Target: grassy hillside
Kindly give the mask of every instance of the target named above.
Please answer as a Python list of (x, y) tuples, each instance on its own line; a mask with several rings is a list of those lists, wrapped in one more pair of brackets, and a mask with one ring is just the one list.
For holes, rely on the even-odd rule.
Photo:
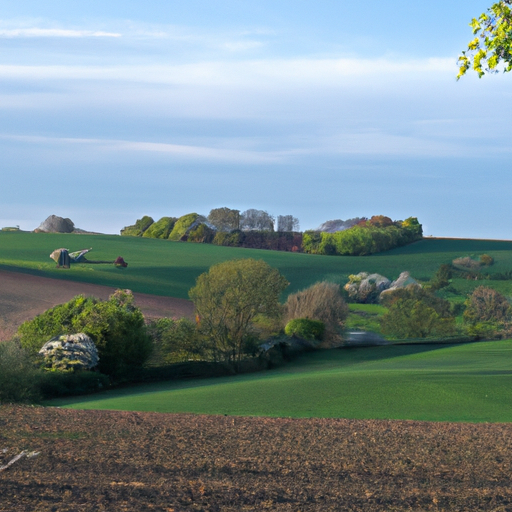
[(185, 412), (215, 414), (298, 417), (322, 417), (429, 420), (433, 421), (512, 422), (512, 410), (510, 406), (510, 390), (512, 386), (512, 341), (499, 341), (445, 347), (419, 346), (393, 346), (314, 352), (283, 368), (263, 373), (226, 378), (154, 384), (112, 391), (89, 397), (54, 401), (50, 404), (80, 409), (111, 409), (168, 412)]
[[(348, 275), (362, 271), (378, 272), (392, 279), (396, 278), (402, 270), (408, 270), (415, 278), (429, 279), (442, 263), (449, 263), (456, 257), (486, 253), (492, 256), (496, 262), (489, 272), (504, 272), (512, 269), (512, 242), (469, 240), (454, 240), (426, 239), (408, 246), (372, 256), (356, 257), (325, 256), (236, 248), (220, 247), (212, 245), (176, 242), (144, 238), (100, 235), (51, 234), (16, 232), (0, 232), (0, 268), (30, 272), (49, 277), (68, 279), (131, 289), (137, 292), (188, 298), (188, 291), (194, 284), (197, 276), (208, 269), (212, 264), (230, 259), (251, 257), (264, 260), (281, 271), (291, 283), (285, 294), (302, 289), (320, 280), (328, 280), (344, 284)], [(112, 260), (121, 255), (130, 265), (125, 269), (117, 269), (109, 265), (73, 265), (70, 270), (57, 269), (48, 255), (58, 247), (65, 247), (71, 250), (94, 247), (89, 259)], [(469, 292), (476, 286), (487, 282), (458, 280), (452, 284), (462, 295)], [(512, 297), (512, 281), (491, 281), (492, 286)]]

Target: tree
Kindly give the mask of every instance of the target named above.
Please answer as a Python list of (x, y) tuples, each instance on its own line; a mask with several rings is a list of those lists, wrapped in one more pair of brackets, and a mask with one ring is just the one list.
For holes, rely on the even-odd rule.
[(473, 292), (465, 302), (466, 308), (463, 315), (464, 319), (467, 323), (474, 324), (480, 322), (504, 323), (510, 320), (512, 315), (512, 309), (505, 296), (493, 289), (479, 285)]
[(512, 71), (512, 11), (511, 6), (512, 0), (500, 0), (492, 5), (486, 12), (481, 14), (478, 19), (474, 18), (470, 24), (476, 37), (468, 45), (468, 49), (459, 56), (459, 72), (457, 79), (461, 78), (471, 67), (481, 78), (486, 72), (491, 73), (497, 72), (497, 68), (500, 63), (505, 65), (504, 72)]
[(223, 262), (215, 265), (197, 278), (196, 284), (188, 293), (194, 303), (199, 323), (199, 331), (211, 346), (215, 359), (228, 361), (238, 368), (244, 351), (244, 346), (254, 338), (255, 332), (253, 325), (256, 316), (261, 315), (275, 317), (280, 314), (279, 296), (289, 283), (278, 271), (261, 260), (242, 259)]
[(262, 210), (250, 209), (245, 211), (241, 214), (240, 221), (240, 229), (245, 230), (255, 230), (274, 231), (274, 217), (267, 212)]
[(325, 326), (325, 337), (327, 341), (335, 341), (339, 336), (339, 332), (349, 312), (348, 308), (341, 294), (340, 285), (324, 281), (315, 284), (304, 290), (289, 295), (284, 307), (285, 322), (288, 322), (294, 319), (308, 319), (321, 321)]
[(451, 315), (449, 302), (435, 296), (424, 289), (414, 286), (409, 286), (385, 294), (381, 303), (389, 308), (381, 320), (382, 333), (399, 338), (425, 338), (431, 336), (447, 336), (454, 333), (455, 321)]
[(18, 333), (23, 348), (35, 355), (50, 338), (64, 334), (84, 333), (91, 337), (95, 343), (99, 354), (99, 369), (102, 373), (116, 377), (126, 376), (134, 369), (141, 367), (150, 355), (152, 348), (151, 340), (148, 336), (142, 312), (133, 304), (133, 295), (130, 291), (117, 290), (106, 302), (91, 297), (77, 296), (68, 302), (54, 307), (19, 326)]
[(283, 216), (279, 215), (277, 218), (277, 232), (294, 232), (299, 230), (299, 219), (291, 215), (287, 215)]
[(240, 210), (232, 209), (225, 207), (210, 210), (208, 217), (208, 222), (214, 226), (218, 231), (223, 231), (227, 232), (239, 229), (240, 227)]

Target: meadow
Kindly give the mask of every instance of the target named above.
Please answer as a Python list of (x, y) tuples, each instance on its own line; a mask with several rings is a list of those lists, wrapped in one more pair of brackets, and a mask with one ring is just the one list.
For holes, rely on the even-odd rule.
[(49, 401), (47, 405), (78, 409), (102, 409), (249, 416), (372, 419), (393, 419), (470, 422), (511, 422), (510, 393), (512, 386), (512, 341), (493, 341), (451, 346), (433, 345), (399, 345), (379, 347), (320, 351), (309, 353), (284, 367), (262, 373), (210, 379), (160, 383), (107, 391), (97, 395)]
[[(188, 290), (193, 286), (198, 275), (206, 271), (213, 264), (232, 259), (243, 258), (262, 259), (277, 269), (291, 282), (284, 295), (303, 289), (318, 281), (325, 280), (345, 284), (350, 274), (366, 271), (380, 273), (391, 279), (397, 278), (401, 271), (408, 270), (414, 278), (426, 281), (433, 276), (440, 264), (449, 263), (455, 258), (486, 253), (494, 258), (495, 264), (487, 270), (491, 273), (512, 271), (512, 242), (479, 240), (425, 239), (407, 246), (371, 256), (327, 256), (215, 246), (211, 245), (112, 235), (51, 234), (20, 232), (0, 232), (0, 268), (31, 273), (42, 276), (131, 289), (137, 292), (188, 299)], [(88, 255), (91, 260), (112, 260), (121, 255), (129, 264), (127, 269), (119, 269), (109, 265), (73, 264), (70, 270), (57, 269), (48, 255), (58, 247), (65, 247), (72, 251), (92, 247), (93, 251)], [(454, 290), (452, 300), (463, 300), (478, 284), (490, 285), (508, 296), (512, 296), (512, 281), (470, 281), (456, 278), (452, 284)]]

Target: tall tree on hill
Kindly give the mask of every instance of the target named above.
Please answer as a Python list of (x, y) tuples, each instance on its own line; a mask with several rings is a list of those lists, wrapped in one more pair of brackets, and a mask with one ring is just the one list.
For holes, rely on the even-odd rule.
[(299, 219), (291, 215), (286, 215), (282, 216), (280, 214), (277, 218), (277, 232), (295, 232), (299, 230)]
[(279, 296), (289, 283), (279, 272), (262, 260), (242, 259), (223, 262), (215, 265), (197, 278), (196, 285), (189, 291), (189, 295), (194, 304), (199, 322), (198, 327), (200, 333), (208, 343), (216, 359), (227, 361), (234, 365), (235, 369), (239, 367), (244, 348), (255, 336), (253, 321), (257, 315), (276, 317), (281, 311)]
[(267, 212), (262, 210), (248, 209), (241, 214), (240, 221), (240, 229), (246, 230), (274, 231), (274, 217)]
[(235, 209), (231, 209), (227, 207), (223, 207), (217, 208), (211, 210), (208, 216), (209, 223), (213, 225), (218, 231), (223, 231), (227, 232), (240, 229), (240, 211)]

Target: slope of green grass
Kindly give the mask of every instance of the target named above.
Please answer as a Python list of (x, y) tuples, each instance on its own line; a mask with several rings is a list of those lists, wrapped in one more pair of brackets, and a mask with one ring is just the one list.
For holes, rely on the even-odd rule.
[(343, 350), (320, 351), (310, 354), (283, 368), (262, 373), (225, 378), (163, 383), (114, 390), (94, 396), (52, 401), (48, 404), (81, 409), (110, 409), (167, 412), (188, 412), (202, 414), (252, 415), (296, 417), (324, 417), (428, 420), (433, 421), (512, 422), (512, 340), (443, 347), (421, 346), (392, 346)]
[[(49, 277), (68, 279), (131, 289), (138, 292), (186, 298), (198, 275), (206, 270), (213, 264), (230, 259), (251, 257), (264, 260), (281, 271), (291, 283), (285, 293), (291, 293), (304, 288), (320, 280), (327, 280), (343, 284), (347, 283), (348, 275), (362, 271), (378, 272), (394, 280), (402, 271), (407, 270), (416, 278), (428, 278), (433, 275), (441, 263), (448, 263), (457, 257), (473, 254), (489, 253), (497, 262), (488, 271), (501, 272), (512, 270), (512, 242), (426, 239), (408, 246), (372, 256), (356, 257), (323, 256), (260, 250), (220, 247), (204, 244), (185, 243), (143, 238), (108, 235), (40, 234), (21, 232), (0, 232), (0, 267), (11, 270), (15, 269)], [(89, 259), (112, 260), (121, 255), (130, 265), (125, 269), (117, 269), (110, 265), (72, 265), (70, 270), (57, 269), (48, 255), (58, 247), (65, 247), (71, 250), (94, 247)], [(512, 295), (512, 281), (492, 281), (491, 284), (507, 295)], [(482, 282), (460, 280), (454, 284), (456, 288), (461, 287), (466, 294)]]

